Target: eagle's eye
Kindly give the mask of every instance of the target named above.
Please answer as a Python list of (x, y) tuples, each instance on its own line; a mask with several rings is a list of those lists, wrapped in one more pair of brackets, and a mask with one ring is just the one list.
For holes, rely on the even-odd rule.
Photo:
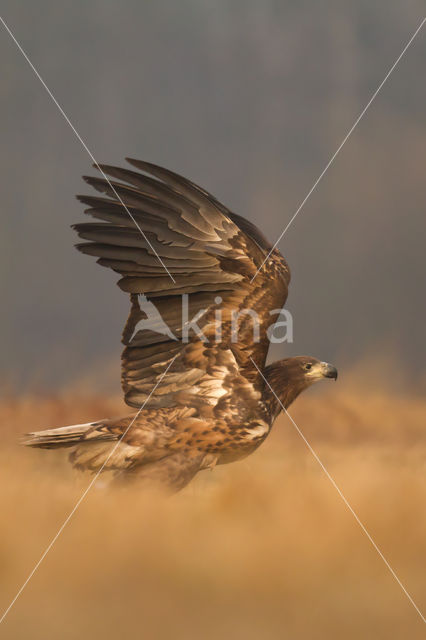
[(312, 363), (308, 363), (304, 365), (304, 369), (306, 370), (310, 370), (312, 367)]

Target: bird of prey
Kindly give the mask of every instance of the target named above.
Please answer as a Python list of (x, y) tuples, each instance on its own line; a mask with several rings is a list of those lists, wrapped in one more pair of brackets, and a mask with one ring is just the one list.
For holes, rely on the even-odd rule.
[[(127, 159), (137, 171), (106, 165), (96, 165), (104, 177), (84, 177), (85, 181), (103, 195), (77, 196), (87, 207), (85, 213), (99, 221), (73, 225), (84, 242), (75, 246), (82, 252), (98, 258), (98, 263), (120, 273), (119, 287), (130, 296), (131, 310), (122, 335), (122, 385), (125, 402), (137, 411), (117, 419), (104, 419), (89, 423), (50, 429), (29, 434), (25, 445), (44, 448), (73, 447), (69, 458), (75, 467), (95, 472), (114, 471), (118, 480), (138, 479), (175, 491), (182, 489), (201, 470), (242, 459), (256, 450), (269, 434), (274, 421), (282, 409), (288, 407), (304, 389), (325, 378), (337, 379), (337, 368), (313, 357), (302, 356), (287, 358), (266, 366), (270, 332), (287, 298), (290, 275), (289, 267), (281, 254), (252, 223), (229, 210), (205, 190), (174, 172), (144, 161)], [(144, 323), (146, 303), (155, 307), (158, 322)], [(187, 303), (186, 315), (182, 313), (183, 301)], [(256, 321), (257, 336), (252, 328)]]

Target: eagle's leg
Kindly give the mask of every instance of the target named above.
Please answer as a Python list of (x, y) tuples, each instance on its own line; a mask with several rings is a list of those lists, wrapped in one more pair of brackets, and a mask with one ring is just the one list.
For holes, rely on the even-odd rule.
[(175, 453), (166, 456), (156, 461), (137, 466), (125, 472), (118, 473), (115, 477), (114, 483), (121, 485), (131, 482), (141, 483), (141, 486), (148, 488), (156, 488), (165, 490), (172, 493), (178, 492), (188, 484), (201, 469), (210, 468), (213, 461), (209, 460), (207, 466), (203, 463), (207, 457), (205, 453), (191, 456), (181, 453)]

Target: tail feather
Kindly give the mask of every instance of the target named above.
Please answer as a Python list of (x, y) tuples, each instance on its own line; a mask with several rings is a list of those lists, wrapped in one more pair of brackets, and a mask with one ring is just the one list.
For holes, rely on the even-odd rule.
[(83, 440), (85, 441), (96, 440), (114, 440), (118, 437), (110, 432), (98, 429), (104, 424), (103, 421), (94, 422), (55, 428), (33, 432), (26, 434), (27, 438), (23, 440), (22, 444), (32, 447), (45, 448), (53, 448), (74, 446)]
[(129, 445), (123, 442), (116, 442), (115, 447), (111, 441), (117, 441), (122, 434), (120, 430), (111, 429), (111, 427), (124, 426), (133, 418), (131, 416), (115, 420), (105, 420), (38, 431), (27, 434), (27, 438), (22, 442), (26, 446), (49, 449), (65, 447), (73, 447), (69, 458), (74, 467), (84, 470), (97, 471), (123, 470), (132, 466), (137, 458), (143, 454), (145, 447)]

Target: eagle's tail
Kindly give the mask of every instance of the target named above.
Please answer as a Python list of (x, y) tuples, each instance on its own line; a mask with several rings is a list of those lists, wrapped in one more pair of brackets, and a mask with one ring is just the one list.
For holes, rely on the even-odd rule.
[(74, 446), (83, 440), (85, 441), (114, 440), (118, 438), (113, 433), (98, 429), (104, 424), (104, 420), (95, 422), (67, 426), (28, 433), (21, 443), (27, 446), (42, 448), (53, 448)]

